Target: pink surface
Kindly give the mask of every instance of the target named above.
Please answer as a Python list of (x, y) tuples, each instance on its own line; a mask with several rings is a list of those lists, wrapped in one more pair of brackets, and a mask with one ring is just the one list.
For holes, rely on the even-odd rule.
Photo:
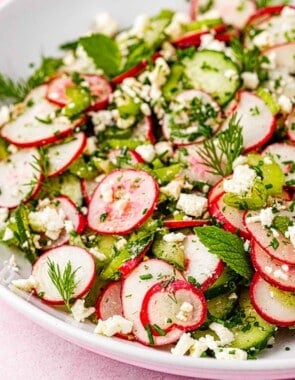
[(136, 380), (145, 378), (151, 380), (171, 380), (184, 379), (188, 380), (193, 378), (175, 376), (161, 373), (139, 368), (112, 360), (85, 350), (51, 334), (13, 310), (0, 299), (0, 380), (16, 380), (20, 379), (39, 380), (58, 380), (77, 379), (90, 380), (102, 379), (106, 380), (123, 378), (125, 380)]

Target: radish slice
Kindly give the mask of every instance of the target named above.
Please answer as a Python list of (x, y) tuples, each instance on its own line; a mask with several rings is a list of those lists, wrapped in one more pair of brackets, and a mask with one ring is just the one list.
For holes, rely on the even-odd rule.
[[(40, 146), (54, 142), (63, 137), (71, 133), (73, 129), (82, 123), (83, 119), (76, 120), (74, 123), (67, 118), (62, 116), (56, 117), (54, 116), (58, 108), (44, 99), (40, 95), (45, 96), (47, 86), (44, 85), (37, 89), (33, 90), (27, 99), (33, 101), (33, 105), (26, 107), (23, 112), (16, 119), (11, 121), (2, 127), (1, 132), (1, 136), (9, 142), (20, 147), (27, 147)], [(54, 117), (51, 123), (52, 114)]]
[(0, 207), (13, 208), (18, 206), (23, 201), (25, 201), (34, 196), (40, 188), (42, 176), (41, 172), (38, 168), (38, 164), (39, 154), (38, 150), (34, 148), (22, 149), (10, 155), (7, 159), (0, 161), (0, 181), (1, 185), (0, 190)]
[(63, 246), (52, 249), (41, 255), (34, 265), (32, 272), (33, 277), (36, 279), (37, 285), (35, 289), (36, 293), (41, 297), (44, 302), (54, 305), (60, 305), (64, 303), (63, 299), (49, 276), (49, 260), (60, 268), (60, 272), (63, 273), (68, 263), (71, 263), (72, 272), (76, 271), (74, 278), (76, 284), (72, 298), (75, 299), (80, 298), (88, 292), (93, 284), (95, 279), (95, 263), (93, 257), (83, 248), (75, 246), (63, 245)]
[(209, 167), (205, 165), (198, 151), (202, 148), (202, 144), (194, 144), (181, 149), (176, 152), (176, 156), (179, 156), (179, 158), (187, 167), (183, 171), (183, 173), (188, 180), (192, 183), (197, 182), (201, 182), (210, 185), (214, 185), (219, 182), (222, 178), (221, 176), (216, 174), (212, 174)]
[(262, 248), (254, 241), (251, 245), (251, 256), (252, 262), (256, 270), (260, 273), (261, 277), (271, 284), (277, 287), (282, 290), (289, 291), (295, 291), (295, 265), (288, 265), (272, 257)]
[[(94, 75), (80, 75), (86, 81), (90, 91), (91, 96), (93, 100), (88, 110), (96, 111), (105, 108), (108, 104), (109, 100), (109, 96), (112, 92), (112, 88), (106, 79), (100, 76)], [(69, 104), (71, 100), (66, 93), (67, 88), (74, 87), (75, 85), (70, 77), (66, 76), (62, 76), (52, 80), (49, 84), (46, 95), (47, 100), (61, 107), (63, 107)]]
[(98, 181), (97, 183), (96, 179), (86, 180), (88, 179), (82, 179), (81, 181), (81, 185), (82, 189), (83, 197), (87, 204), (89, 204), (95, 190), (98, 185)]
[[(262, 99), (253, 93), (243, 91), (240, 92), (237, 106), (234, 112), (236, 112), (238, 120), (240, 119), (240, 124), (242, 128), (243, 143), (245, 151), (253, 150), (263, 145), (270, 139), (274, 132), (276, 125), (276, 121), (270, 110)], [(227, 128), (231, 116), (224, 122), (223, 129)]]
[(284, 69), (288, 71), (289, 73), (294, 74), (295, 72), (294, 58), (295, 54), (295, 42), (290, 42), (288, 43), (284, 43), (273, 46), (262, 53), (267, 56), (267, 55), (272, 54), (274, 55), (274, 64), (277, 70), (278, 69)]
[[(141, 308), (144, 298), (149, 289), (161, 280), (165, 280), (168, 282), (172, 280), (179, 279), (183, 280), (183, 275), (172, 266), (163, 260), (151, 259), (141, 263), (123, 280), (121, 298), (122, 298), (123, 312), (124, 317), (133, 323), (133, 333), (136, 339), (142, 343), (147, 345), (152, 344), (148, 336), (147, 331), (142, 323), (140, 318)], [(153, 336), (153, 344), (156, 346), (165, 345), (176, 342), (184, 332), (180, 329), (174, 328), (164, 336)]]
[(224, 268), (224, 263), (214, 254), (210, 253), (208, 249), (200, 242), (199, 238), (195, 235), (188, 235), (184, 240), (184, 252), (187, 263), (185, 271), (185, 277), (188, 279), (192, 277), (201, 286), (202, 290), (208, 289), (216, 280), (221, 274)]
[(251, 16), (248, 20), (246, 25), (250, 25), (254, 23), (256, 24), (261, 22), (264, 21), (269, 18), (273, 15), (278, 14), (280, 14), (282, 10), (283, 10), (285, 6), (283, 5), (276, 5), (274, 6), (264, 7), (260, 9), (259, 9), (253, 14)]
[(122, 307), (121, 294), (122, 285), (121, 281), (116, 281), (110, 283), (104, 290), (98, 299), (95, 307), (96, 309), (96, 315), (98, 319), (105, 320), (115, 315), (123, 316), (123, 311)]
[(209, 30), (193, 31), (185, 34), (170, 42), (176, 47), (179, 48), (186, 48), (192, 46), (196, 46), (196, 47), (200, 46), (202, 38), (202, 36), (207, 34), (214, 33), (215, 35), (215, 39), (218, 39), (218, 35), (227, 30), (227, 25), (218, 25)]
[(190, 11), (189, 9), (190, 16), (192, 20), (196, 20), (198, 13), (198, 4), (199, 0), (190, 0)]
[[(119, 149), (114, 149), (109, 152), (108, 157), (111, 163), (117, 167), (124, 166), (124, 167), (129, 166), (134, 166), (135, 164), (144, 162), (140, 155), (134, 150), (127, 150), (127, 151), (117, 148)], [(120, 159), (122, 159), (122, 156), (124, 161), (122, 166), (122, 163)]]
[(147, 141), (153, 144), (157, 142), (156, 141), (153, 131), (153, 124), (152, 119), (150, 116), (146, 116), (139, 122), (137, 124), (133, 129), (131, 138), (135, 140), (139, 140), (145, 142)]
[(220, 15), (223, 20), (226, 24), (230, 24), (240, 29), (242, 29), (246, 24), (250, 16), (252, 16), (256, 11), (256, 6), (254, 1), (235, 0), (228, 1), (220, 0), (214, 0), (214, 7)]
[(229, 206), (224, 203), (224, 197), (225, 193), (222, 193), (219, 197), (215, 198), (213, 202), (209, 203), (209, 213), (218, 220), (222, 224), (224, 229), (233, 233), (238, 233), (244, 238), (248, 239), (250, 235), (244, 224), (244, 217), (245, 211), (240, 210), (236, 208)]
[(152, 244), (152, 242), (149, 242), (143, 249), (141, 253), (140, 253), (135, 257), (131, 258), (131, 259), (126, 261), (119, 267), (119, 271), (123, 277), (126, 277), (132, 270), (138, 266), (140, 262), (142, 262), (145, 256), (150, 248)]
[(86, 145), (87, 141), (85, 134), (81, 132), (73, 136), (73, 138), (69, 141), (64, 141), (55, 145), (48, 147), (47, 151), (48, 163), (49, 164), (48, 175), (50, 177), (58, 175), (65, 171), (82, 153)]
[(121, 169), (115, 171), (104, 177), (96, 189), (89, 205), (88, 224), (91, 229), (100, 233), (111, 234), (127, 234), (142, 225), (147, 218), (152, 214), (156, 206), (159, 192), (157, 183), (151, 175), (144, 171), (131, 169)]
[(286, 120), (286, 122), (287, 134), (290, 141), (295, 142), (295, 109), (294, 107), (291, 113)]
[[(199, 90), (185, 90), (177, 95), (170, 107), (172, 113), (166, 114), (163, 120), (162, 130), (164, 135), (167, 140), (171, 140), (175, 145), (189, 145), (194, 143), (203, 141), (206, 137), (199, 134), (200, 126), (204, 127), (205, 125), (210, 128), (212, 134), (216, 133), (220, 126), (217, 120), (220, 115), (220, 107), (209, 94)], [(189, 112), (192, 112), (187, 108), (194, 108), (190, 103), (199, 101), (202, 105), (202, 109), (205, 108), (206, 110), (207, 119), (200, 122), (198, 120), (194, 121), (190, 121)], [(173, 111), (176, 107), (178, 109), (181, 104), (181, 111)], [(170, 125), (177, 125), (178, 127), (176, 131)], [(206, 109), (210, 106), (211, 113)], [(187, 119), (181, 114), (186, 113)], [(194, 107), (198, 107), (195, 104)], [(215, 116), (213, 116), (214, 112)]]
[(272, 154), (277, 162), (280, 166), (285, 175), (286, 181), (286, 185), (291, 187), (295, 187), (295, 174), (293, 166), (295, 161), (295, 145), (291, 144), (283, 143), (275, 143), (268, 146), (263, 152), (264, 153)]
[[(286, 264), (295, 265), (295, 255), (294, 248), (289, 239), (285, 238), (279, 231), (278, 236), (274, 236), (271, 230), (263, 227), (260, 222), (253, 223), (250, 218), (253, 217), (258, 216), (259, 212), (249, 211), (245, 213), (245, 223), (246, 227), (254, 240), (272, 257), (281, 261)], [(275, 249), (273, 246), (276, 242)], [(279, 213), (275, 215), (280, 215)]]
[(216, 199), (220, 197), (224, 192), (223, 185), (223, 180), (224, 180), (223, 178), (213, 186), (210, 190), (208, 194), (208, 205), (210, 205)]
[(164, 227), (171, 229), (191, 228), (194, 227), (206, 225), (210, 224), (210, 220), (208, 219), (203, 219), (183, 220), (174, 220), (170, 219), (172, 220), (164, 220), (163, 223)]
[[(162, 282), (157, 283), (148, 290), (143, 300), (141, 312), (140, 314), (141, 322), (144, 326), (149, 325), (153, 328), (155, 325), (167, 333), (174, 326), (182, 330), (187, 331), (195, 330), (205, 322), (207, 312), (206, 301), (203, 292), (186, 281), (180, 280), (175, 280), (167, 285)], [(157, 331), (154, 331), (155, 336)]]
[(276, 325), (284, 327), (290, 326), (295, 324), (295, 297), (293, 293), (283, 291), (276, 288), (272, 286), (268, 283), (257, 273), (253, 277), (250, 289), (250, 295), (252, 303), (256, 310), (258, 314), (267, 321)]

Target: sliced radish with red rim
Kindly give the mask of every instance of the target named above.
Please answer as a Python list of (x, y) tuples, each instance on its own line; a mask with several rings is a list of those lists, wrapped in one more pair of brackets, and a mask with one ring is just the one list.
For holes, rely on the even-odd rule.
[(282, 290), (289, 291), (295, 291), (295, 265), (288, 265), (283, 262), (272, 257), (262, 248), (255, 242), (251, 242), (251, 256), (252, 262), (255, 268), (264, 279), (271, 284)]
[(114, 315), (118, 315), (123, 316), (123, 312), (121, 298), (122, 281), (115, 281), (108, 284), (99, 297), (95, 306), (96, 310), (96, 315), (98, 319), (106, 320)]
[(168, 283), (177, 279), (183, 280), (182, 274), (171, 265), (162, 260), (155, 259), (151, 259), (141, 263), (123, 280), (121, 298), (122, 298), (123, 312), (124, 317), (133, 323), (133, 332), (137, 340), (146, 345), (152, 344), (158, 346), (170, 344), (175, 342), (179, 339), (183, 332), (181, 329), (173, 328), (164, 336), (158, 336), (154, 335), (151, 339), (146, 328), (141, 321), (140, 316), (142, 304), (148, 290), (160, 281), (166, 281)]
[(89, 204), (95, 190), (98, 185), (98, 182), (94, 179), (86, 180), (88, 179), (82, 179), (81, 182), (83, 197), (87, 204)]
[(171, 229), (191, 228), (194, 227), (206, 225), (210, 224), (210, 220), (208, 219), (202, 219), (182, 220), (170, 219), (168, 220), (164, 220), (163, 223), (164, 227)]
[(253, 278), (251, 283), (250, 292), (251, 301), (257, 312), (264, 319), (270, 323), (283, 327), (295, 325), (295, 297), (293, 292), (287, 292), (276, 288), (272, 286), (267, 282), (257, 273), (256, 273)]
[(100, 233), (109, 234), (127, 234), (142, 225), (147, 218), (152, 214), (156, 206), (159, 192), (157, 183), (152, 176), (143, 170), (125, 169), (116, 170), (104, 177), (97, 187), (93, 195), (89, 205), (88, 220), (88, 224), (91, 229)]
[(80, 132), (80, 133), (74, 135), (69, 139), (48, 147), (47, 150), (48, 164), (49, 166), (47, 175), (50, 177), (58, 175), (65, 171), (83, 152), (86, 146), (87, 141), (86, 137), (84, 133)]
[(295, 109), (294, 107), (290, 115), (287, 117), (286, 122), (287, 133), (289, 140), (295, 143)]
[[(92, 103), (88, 109), (93, 111), (103, 109), (108, 105), (109, 99), (112, 89), (110, 85), (106, 79), (100, 76), (96, 75), (85, 74), (81, 75), (81, 79), (85, 80), (89, 88), (92, 99)], [(71, 78), (67, 76), (61, 76), (54, 79), (49, 83), (47, 92), (46, 96), (47, 100), (61, 107), (63, 107), (69, 104), (71, 100), (66, 94), (67, 88), (75, 87), (75, 84)]]
[(224, 229), (233, 233), (237, 233), (241, 236), (249, 239), (250, 235), (244, 224), (244, 217), (245, 211), (229, 206), (224, 202), (224, 197), (225, 193), (223, 193), (209, 203), (209, 213), (214, 217), (222, 224)]
[[(262, 99), (253, 93), (242, 91), (239, 94), (237, 108), (233, 111), (237, 114), (237, 118), (242, 129), (243, 145), (245, 151), (251, 151), (267, 143), (274, 133), (276, 125), (276, 121), (271, 111)], [(230, 115), (223, 125), (223, 129), (227, 128), (231, 116)]]
[(140, 262), (142, 262), (144, 258), (151, 246), (152, 242), (149, 242), (143, 249), (141, 253), (139, 253), (136, 257), (132, 257), (132, 258), (126, 261), (122, 264), (121, 265), (118, 270), (121, 274), (124, 277), (128, 276), (128, 275), (132, 270), (138, 266)]
[(189, 235), (185, 237), (183, 244), (184, 244), (184, 252), (186, 261), (185, 276), (187, 280), (193, 279), (200, 286), (202, 290), (208, 289), (216, 280), (221, 274), (224, 268), (224, 263), (214, 254), (210, 253), (206, 246), (202, 244), (197, 235)]
[[(162, 130), (166, 139), (171, 141), (177, 145), (188, 145), (203, 141), (207, 137), (201, 132), (204, 128), (208, 129), (210, 135), (216, 133), (220, 126), (219, 122), (220, 108), (210, 95), (200, 90), (185, 90), (177, 95), (169, 108), (171, 112), (166, 114), (163, 120)], [(198, 117), (192, 116), (190, 114), (194, 109), (194, 113), (199, 115)], [(195, 110), (200, 108), (199, 113)]]
[(280, 166), (285, 175), (286, 185), (291, 187), (295, 187), (295, 173), (294, 169), (295, 155), (295, 145), (286, 143), (275, 143), (268, 146), (263, 152), (263, 154), (267, 153), (273, 155), (276, 161)]
[(0, 161), (0, 207), (13, 208), (18, 206), (23, 201), (25, 201), (33, 197), (37, 193), (40, 188), (42, 177), (41, 170), (38, 166), (38, 162), (40, 158), (38, 150), (34, 148), (29, 148), (20, 150), (12, 154), (5, 159)]
[(132, 131), (132, 136), (131, 138), (135, 140), (139, 140), (145, 142), (149, 142), (153, 144), (157, 141), (156, 140), (153, 131), (153, 122), (151, 117), (146, 115), (143, 119), (136, 124)]
[[(252, 222), (251, 218), (254, 217), (259, 216), (259, 212), (251, 211), (245, 212), (245, 225), (255, 242), (259, 244), (270, 256), (281, 261), (286, 264), (295, 265), (295, 259), (294, 248), (290, 240), (286, 238), (283, 234), (278, 231), (277, 230), (275, 236), (271, 230), (271, 229), (265, 227), (259, 222)], [(277, 216), (284, 215), (279, 213), (278, 212)]]
[[(4, 139), (13, 144), (20, 147), (27, 147), (42, 146), (56, 141), (60, 138), (69, 135), (74, 129), (76, 127), (83, 123), (84, 119), (79, 119), (72, 121), (63, 116), (56, 116), (56, 112), (59, 108), (44, 99), (47, 87), (46, 84), (32, 91), (27, 99), (27, 105), (22, 112), (13, 120), (2, 127), (1, 131), (1, 135)], [(32, 99), (32, 104), (28, 103)]]
[(285, 5), (275, 5), (273, 6), (264, 7), (260, 9), (259, 9), (253, 14), (251, 16), (248, 20), (247, 23), (247, 25), (258, 24), (270, 18), (271, 16), (280, 14), (285, 7)]
[(109, 152), (108, 157), (109, 161), (114, 165), (117, 167), (121, 167), (121, 166), (125, 167), (128, 166), (132, 167), (136, 164), (144, 162), (143, 161), (143, 160), (139, 154), (134, 150), (129, 150), (121, 149), (117, 148), (119, 149), (114, 149)]
[(66, 267), (71, 267), (71, 273), (74, 273), (74, 282), (75, 286), (72, 297), (74, 299), (80, 298), (88, 292), (94, 283), (95, 275), (95, 263), (93, 257), (83, 248), (75, 246), (63, 245), (63, 246), (52, 249), (41, 255), (35, 263), (33, 267), (32, 274), (36, 280), (37, 284), (35, 290), (37, 294), (41, 297), (44, 302), (54, 305), (61, 305), (65, 302), (54, 284), (49, 274), (49, 265), (50, 261), (54, 265), (55, 269), (59, 268), (60, 273), (64, 273)]
[(202, 291), (184, 280), (175, 280), (168, 284), (161, 282), (155, 284), (146, 293), (142, 303), (142, 308), (140, 313), (141, 323), (145, 326), (150, 325), (155, 335), (160, 332), (153, 327), (155, 326), (161, 329), (159, 330), (166, 333), (172, 329), (170, 328), (176, 327), (184, 331), (189, 331), (197, 329), (205, 322), (207, 311), (206, 301)]
[(275, 45), (270, 48), (263, 51), (263, 55), (267, 56), (271, 54), (273, 54), (274, 58), (274, 62), (276, 69), (276, 70), (283, 69), (288, 71), (289, 73), (294, 74), (295, 72), (294, 64), (295, 46), (295, 42), (287, 42), (289, 43), (284, 43)]
[(214, 33), (215, 35), (215, 39), (218, 39), (219, 34), (221, 34), (226, 31), (227, 27), (227, 25), (220, 25), (216, 26), (209, 30), (194, 31), (186, 33), (183, 35), (172, 41), (171, 42), (175, 47), (180, 48), (186, 48), (192, 46), (196, 46), (196, 47), (200, 46), (202, 40), (202, 36), (206, 35), (207, 34)]

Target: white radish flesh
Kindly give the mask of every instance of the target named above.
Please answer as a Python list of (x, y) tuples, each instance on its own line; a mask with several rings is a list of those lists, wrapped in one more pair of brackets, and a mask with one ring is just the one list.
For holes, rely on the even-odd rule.
[(13, 208), (18, 206), (22, 202), (34, 196), (40, 187), (41, 180), (42, 178), (41, 171), (38, 167), (39, 153), (37, 149), (33, 148), (20, 150), (12, 154), (6, 159), (0, 162), (0, 206), (2, 207)]
[(103, 292), (100, 296), (96, 304), (96, 315), (98, 319), (106, 320), (114, 315), (118, 315), (123, 316), (123, 313), (121, 297), (121, 291), (122, 285), (121, 281), (115, 281), (117, 282), (112, 282), (105, 288)]
[(209, 286), (213, 284), (215, 281), (221, 274), (223, 270), (224, 266), (223, 262), (214, 254), (210, 253), (208, 249), (200, 242), (199, 238), (195, 235), (188, 235), (184, 240), (184, 252), (187, 263), (185, 271), (185, 276), (187, 279), (194, 278), (201, 286), (202, 290), (206, 290)]
[(66, 267), (70, 262), (73, 273), (76, 270), (74, 278), (75, 288), (72, 297), (73, 299), (80, 298), (88, 292), (93, 284), (95, 277), (95, 263), (93, 258), (85, 249), (75, 246), (64, 245), (50, 250), (43, 254), (36, 262), (33, 267), (32, 274), (37, 282), (36, 293), (40, 295), (43, 301), (50, 304), (55, 305), (63, 304), (64, 300), (49, 276), (49, 263), (50, 261), (60, 268), (60, 272), (63, 273)]
[[(137, 340), (144, 344), (148, 345), (151, 344), (145, 326), (141, 323), (140, 314), (142, 307), (142, 303), (147, 292), (150, 288), (161, 280), (183, 279), (183, 275), (172, 266), (163, 260), (151, 259), (141, 263), (123, 280), (122, 289), (122, 296), (123, 314), (125, 318), (133, 322), (133, 332)], [(164, 336), (154, 336), (154, 346), (166, 345), (174, 342), (178, 340), (182, 334), (182, 330), (175, 328), (170, 331)]]
[(236, 0), (227, 1), (221, 0), (215, 0), (213, 9), (217, 11), (220, 15), (223, 20), (226, 24), (229, 24), (241, 29), (245, 26), (250, 16), (254, 14), (256, 10), (256, 6), (254, 1)]
[(295, 52), (295, 42), (292, 42), (288, 43), (284, 43), (273, 46), (262, 53), (265, 55), (270, 55), (270, 54), (274, 56), (274, 62), (276, 69), (283, 69), (290, 73), (290, 74), (294, 74), (295, 72), (294, 58)]

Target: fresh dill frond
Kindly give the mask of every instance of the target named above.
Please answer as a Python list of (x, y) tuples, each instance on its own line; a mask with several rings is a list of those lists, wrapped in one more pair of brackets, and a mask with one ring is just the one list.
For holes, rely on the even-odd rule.
[[(271, 6), (276, 5), (278, 3), (272, 0), (256, 0), (256, 5), (258, 9), (262, 8)], [(291, 3), (292, 2), (287, 0), (285, 1), (280, 1), (280, 5), (287, 5)]]
[(69, 312), (71, 312), (70, 302), (74, 295), (76, 289), (78, 285), (78, 283), (75, 278), (76, 274), (80, 267), (73, 270), (72, 266), (71, 261), (68, 261), (63, 271), (61, 270), (60, 266), (48, 258), (48, 274), (52, 282), (56, 288), (63, 300), (65, 305)]
[(202, 148), (200, 149), (199, 154), (203, 161), (202, 161), (204, 165), (208, 166), (210, 173), (225, 176), (229, 175), (232, 171), (232, 167), (234, 160), (243, 152), (243, 142), (242, 129), (240, 125), (240, 121), (237, 117), (237, 113), (234, 113), (229, 121), (227, 129), (219, 133), (217, 136), (205, 141)]
[(35, 171), (33, 178), (31, 181), (24, 185), (29, 186), (33, 189), (30, 191), (33, 191), (35, 186), (39, 185), (41, 180), (42, 182), (42, 187), (47, 187), (49, 168), (49, 160), (48, 156), (47, 149), (43, 147), (38, 148), (39, 155), (34, 155), (33, 158), (33, 162), (29, 164)]
[(6, 101), (6, 100), (18, 102), (22, 101), (29, 91), (30, 87), (26, 81), (24, 80), (13, 81), (11, 78), (0, 73), (0, 101)]

